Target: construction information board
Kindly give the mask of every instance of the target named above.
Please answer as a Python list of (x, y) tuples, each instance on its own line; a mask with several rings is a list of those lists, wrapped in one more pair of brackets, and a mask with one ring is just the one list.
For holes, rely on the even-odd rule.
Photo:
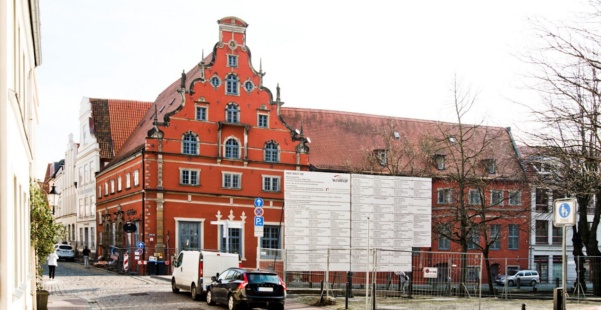
[[(343, 271), (364, 269), (369, 256), (366, 251), (367, 247), (394, 251), (383, 252), (378, 256), (376, 265), (378, 271), (396, 271), (411, 270), (411, 247), (429, 247), (431, 243), (431, 178), (423, 178), (380, 176), (297, 171), (286, 171), (284, 180), (285, 206), (285, 244), (288, 251), (287, 264), (289, 270), (326, 270), (328, 262), (323, 250), (330, 249), (329, 271)], [(399, 249), (406, 252), (393, 252)]]

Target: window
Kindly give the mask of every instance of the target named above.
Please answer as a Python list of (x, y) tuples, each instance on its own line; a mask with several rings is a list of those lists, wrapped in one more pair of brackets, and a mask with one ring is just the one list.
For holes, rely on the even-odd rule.
[(226, 121), (230, 123), (238, 123), (239, 121), (239, 109), (237, 105), (233, 103), (231, 103), (227, 105), (226, 110)]
[(133, 180), (134, 186), (138, 186), (139, 184), (139, 170), (135, 170), (133, 173)]
[(437, 194), (438, 192), (438, 197), (437, 202), (440, 204), (448, 204), (452, 202), (452, 189), (438, 189)]
[(480, 235), (478, 231), (473, 229), (469, 231), (468, 238), (468, 242), (467, 246), (468, 250), (478, 249), (478, 247), (480, 243)]
[(500, 250), (501, 248), (501, 225), (497, 224), (491, 224), (490, 227), (490, 237), (491, 242), (490, 249), (493, 250)]
[(435, 155), (434, 158), (436, 169), (441, 170), (445, 170), (445, 156), (443, 155)]
[(208, 108), (204, 107), (197, 106), (196, 109), (196, 120), (205, 121), (207, 120), (207, 109)]
[(113, 194), (115, 193), (115, 180), (110, 180), (110, 193)]
[(240, 189), (241, 187), (241, 174), (233, 173), (223, 173), (222, 178), (222, 186), (223, 188), (236, 189)]
[(181, 169), (180, 172), (180, 184), (185, 185), (199, 185), (199, 171), (195, 170)]
[(201, 233), (200, 222), (182, 221), (178, 221), (177, 230), (178, 228), (178, 239), (177, 243), (179, 247), (178, 251), (179, 250), (201, 250)]
[(106, 181), (104, 184), (104, 195), (107, 196), (108, 194), (108, 184)]
[(496, 172), (496, 163), (494, 159), (485, 159), (484, 161), (483, 159), (483, 164), (488, 174), (495, 174)]
[(535, 240), (536, 244), (548, 244), (548, 221), (546, 220), (537, 220), (535, 224)]
[(239, 87), (238, 78), (233, 74), (229, 74), (226, 79), (226, 94), (231, 95), (238, 95), (238, 91)]
[(377, 161), (380, 166), (386, 166), (387, 164), (387, 154), (386, 150), (382, 149), (377, 149), (379, 150), (374, 150), (374, 154)]
[(258, 127), (267, 128), (268, 126), (268, 115), (262, 114), (258, 114)]
[(251, 92), (254, 88), (254, 83), (253, 85), (252, 81), (249, 80), (244, 83), (244, 87), (247, 92)]
[(491, 190), (491, 205), (498, 205), (502, 206), (503, 205), (504, 195), (503, 191), (499, 190)]
[(279, 156), (278, 147), (275, 142), (269, 142), (265, 144), (264, 155), (264, 160), (267, 162), (279, 162)]
[(276, 192), (280, 191), (280, 177), (268, 176), (263, 176), (263, 191), (269, 191)]
[(448, 224), (444, 224), (439, 226), (438, 243), (438, 250), (450, 250), (450, 239), (446, 236), (450, 235), (450, 225)]
[(556, 245), (561, 244), (562, 244), (563, 234), (562, 227), (552, 227), (552, 244)]
[(469, 191), (469, 204), (475, 205), (476, 204), (481, 204), (481, 198), (480, 191), (476, 189), (472, 189), (470, 190)]
[(90, 181), (90, 173), (89, 168), (91, 168), (87, 165), (84, 165), (84, 180), (85, 184), (89, 183)]
[(236, 55), (227, 55), (228, 63), (228, 67), (238, 67), (238, 56)]
[(508, 204), (511, 206), (517, 206), (521, 205), (521, 192), (519, 191), (510, 191), (509, 193), (509, 197)]
[(508, 249), (513, 250), (517, 250), (519, 246), (519, 226), (515, 224), (509, 224), (508, 227)]
[(215, 88), (216, 88), (221, 85), (221, 81), (218, 76), (213, 76), (211, 79), (211, 85)]
[(79, 167), (78, 172), (78, 184), (84, 184), (83, 181), (83, 167)]
[(234, 139), (230, 139), (226, 141), (225, 148), (225, 158), (230, 158), (235, 159), (239, 158), (239, 147), (238, 142)]
[(549, 194), (547, 189), (539, 188), (537, 188), (535, 192), (536, 207), (536, 211), (539, 212), (546, 213), (550, 212), (549, 203)]
[(120, 176), (118, 176), (117, 181), (117, 191), (120, 191), (118, 192), (122, 191), (122, 177)]
[(198, 141), (196, 135), (192, 133), (185, 133), (183, 137), (182, 153), (184, 154), (193, 155), (197, 155), (198, 153)]
[(261, 237), (261, 258), (280, 258), (281, 240), (281, 226), (264, 225), (263, 228), (263, 237)]
[(98, 186), (97, 192), (98, 194), (98, 198), (101, 198), (102, 196), (102, 190), (101, 186)]
[(542, 175), (549, 174), (550, 174), (551, 170), (551, 166), (549, 163), (541, 162), (534, 162), (533, 165), (537, 172)]
[(126, 174), (126, 189), (129, 189), (131, 186), (131, 178), (130, 178), (131, 176), (129, 172), (127, 173)]
[(235, 228), (230, 228), (224, 229), (224, 225), (220, 225), (221, 235), (222, 236), (220, 244), (220, 251), (228, 253), (237, 253), (241, 255), (241, 249), (242, 251), (241, 244), (242, 246), (241, 237), (241, 229)]

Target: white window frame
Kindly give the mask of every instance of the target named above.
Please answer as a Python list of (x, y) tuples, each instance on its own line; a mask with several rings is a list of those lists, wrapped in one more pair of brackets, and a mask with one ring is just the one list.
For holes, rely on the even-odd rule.
[(113, 194), (115, 193), (115, 180), (110, 180), (110, 193)]
[[(179, 179), (179, 184), (181, 185), (196, 186), (200, 185), (200, 170), (196, 169), (194, 169), (180, 168)], [(184, 173), (186, 173), (186, 171), (189, 175), (188, 176), (189, 181), (188, 183), (184, 183), (183, 181)], [(191, 183), (192, 175), (194, 173), (196, 174), (196, 178), (195, 183)]]
[(105, 181), (104, 186), (104, 195), (107, 196), (108, 196), (108, 182)]
[(117, 178), (117, 191), (120, 192), (122, 191), (122, 178), (123, 177), (119, 176)]
[(132, 188), (131, 187), (131, 173), (129, 172), (127, 172), (125, 178), (126, 176), (126, 183), (125, 181), (126, 185), (125, 183), (126, 189)]
[[(281, 177), (279, 176), (267, 175), (263, 175), (262, 178), (262, 190), (268, 192), (280, 192), (281, 190)], [(276, 180), (277, 182), (276, 186), (277, 188), (275, 189), (266, 187), (266, 183), (269, 179), (269, 186), (273, 188), (273, 181)]]
[(134, 187), (139, 185), (140, 184), (139, 179), (139, 171), (137, 168), (135, 171), (134, 169), (133, 176), (133, 183), (134, 183), (133, 185)]
[[(491, 205), (499, 206), (503, 206), (504, 204), (504, 191), (502, 190), (491, 190), (490, 193), (490, 199)], [(495, 195), (500, 195), (499, 199), (497, 200), (495, 199)]]
[[(480, 193), (478, 189), (470, 189), (468, 192), (468, 196), (469, 204), (472, 205), (477, 205), (482, 203)], [(472, 198), (473, 197), (477, 200), (473, 200)], [(473, 193), (475, 194), (472, 194)], [(473, 196), (474, 195), (476, 196)], [(476, 197), (478, 198), (475, 198)]]
[[(261, 128), (269, 128), (269, 115), (264, 113), (259, 113), (257, 116), (257, 126)], [(261, 123), (261, 118), (263, 117), (265, 118), (265, 122), (264, 127)]]
[(437, 191), (437, 203), (440, 204), (448, 204), (452, 203), (452, 189), (450, 188), (439, 188)]
[[(198, 106), (197, 104), (195, 111), (195, 120), (202, 121), (207, 121), (208, 117), (208, 108), (205, 106)], [(198, 118), (199, 114), (199, 110), (205, 111), (203, 113), (204, 118)]]
[(522, 192), (520, 191), (509, 191), (508, 204), (510, 206), (520, 206), (521, 204), (521, 200)]
[[(232, 172), (224, 172), (226, 171), (222, 172), (222, 183), (221, 181), (222, 188), (227, 189), (241, 189), (242, 187), (242, 173)], [(231, 178), (230, 182), (232, 183), (232, 186), (226, 186), (226, 180), (229, 176)], [(236, 178), (238, 183), (238, 187), (234, 187), (233, 184), (235, 178)]]

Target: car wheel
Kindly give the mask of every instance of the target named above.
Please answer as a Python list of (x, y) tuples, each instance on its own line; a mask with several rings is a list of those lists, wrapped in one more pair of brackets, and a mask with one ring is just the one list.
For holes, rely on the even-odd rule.
[(208, 305), (214, 305), (215, 303), (212, 298), (212, 295), (211, 290), (208, 290), (206, 294), (206, 301)]
[(191, 296), (192, 300), (198, 300), (198, 295), (196, 290), (196, 286), (193, 284), (192, 283), (191, 290)]
[(179, 293), (180, 289), (179, 291), (179, 287), (178, 289), (176, 285), (175, 279), (172, 279), (171, 285), (172, 289), (172, 292), (175, 293)]
[(508, 286), (513, 286), (514, 285), (514, 281), (512, 280), (510, 280), (506, 283), (508, 283)]
[(284, 310), (284, 306), (283, 304), (279, 304), (277, 305), (272, 307), (273, 310)]
[(532, 280), (530, 284), (531, 284), (532, 287), (536, 286), (537, 283), (536, 280)]
[(236, 306), (235, 301), (233, 295), (229, 295), (228, 300), (228, 309), (231, 310), (237, 310), (238, 307)]

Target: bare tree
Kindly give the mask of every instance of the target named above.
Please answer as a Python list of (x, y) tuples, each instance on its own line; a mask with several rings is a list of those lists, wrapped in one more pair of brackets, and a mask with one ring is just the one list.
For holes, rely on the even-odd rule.
[[(525, 172), (519, 162), (518, 154), (509, 129), (485, 126), (481, 124), (466, 124), (464, 120), (476, 102), (476, 96), (468, 89), (462, 88), (456, 78), (453, 87), (453, 105), (457, 123), (439, 123), (437, 127), (438, 132), (432, 139), (436, 139), (437, 148), (433, 157), (444, 157), (445, 166), (438, 169), (437, 177), (448, 185), (443, 194), (448, 196), (439, 198), (439, 202), (447, 202), (433, 207), (433, 230), (440, 235), (460, 245), (461, 251), (464, 255), (462, 264), (466, 262), (469, 248), (480, 250), (484, 257), (489, 289), (493, 293), (493, 280), (489, 258), (491, 248), (501, 242), (502, 236), (499, 225), (506, 225), (510, 224), (523, 231), (529, 231), (529, 205), (522, 202), (522, 193), (527, 191)], [(461, 283), (466, 281), (466, 266), (462, 267)]]
[[(536, 25), (542, 46), (526, 58), (539, 69), (534, 77), (536, 81), (535, 86), (543, 96), (545, 108), (533, 110), (533, 115), (546, 127), (532, 134), (530, 146), (536, 149), (539, 156), (553, 159), (555, 163), (552, 177), (541, 181), (547, 186), (557, 189), (563, 189), (567, 195), (576, 198), (579, 206), (578, 213), (579, 217), (577, 225), (573, 227), (573, 252), (577, 268), (577, 280), (586, 291), (584, 275), (584, 248), (588, 257), (591, 269), (594, 295), (601, 296), (601, 252), (598, 245), (597, 234), (601, 212), (601, 140), (600, 133), (601, 99), (600, 84), (601, 61), (599, 46), (601, 39), (600, 32), (589, 27), (559, 26), (550, 27), (538, 21)], [(588, 20), (594, 20), (598, 25), (600, 17), (601, 1), (591, 1), (595, 12)], [(588, 221), (592, 218), (590, 227)]]

